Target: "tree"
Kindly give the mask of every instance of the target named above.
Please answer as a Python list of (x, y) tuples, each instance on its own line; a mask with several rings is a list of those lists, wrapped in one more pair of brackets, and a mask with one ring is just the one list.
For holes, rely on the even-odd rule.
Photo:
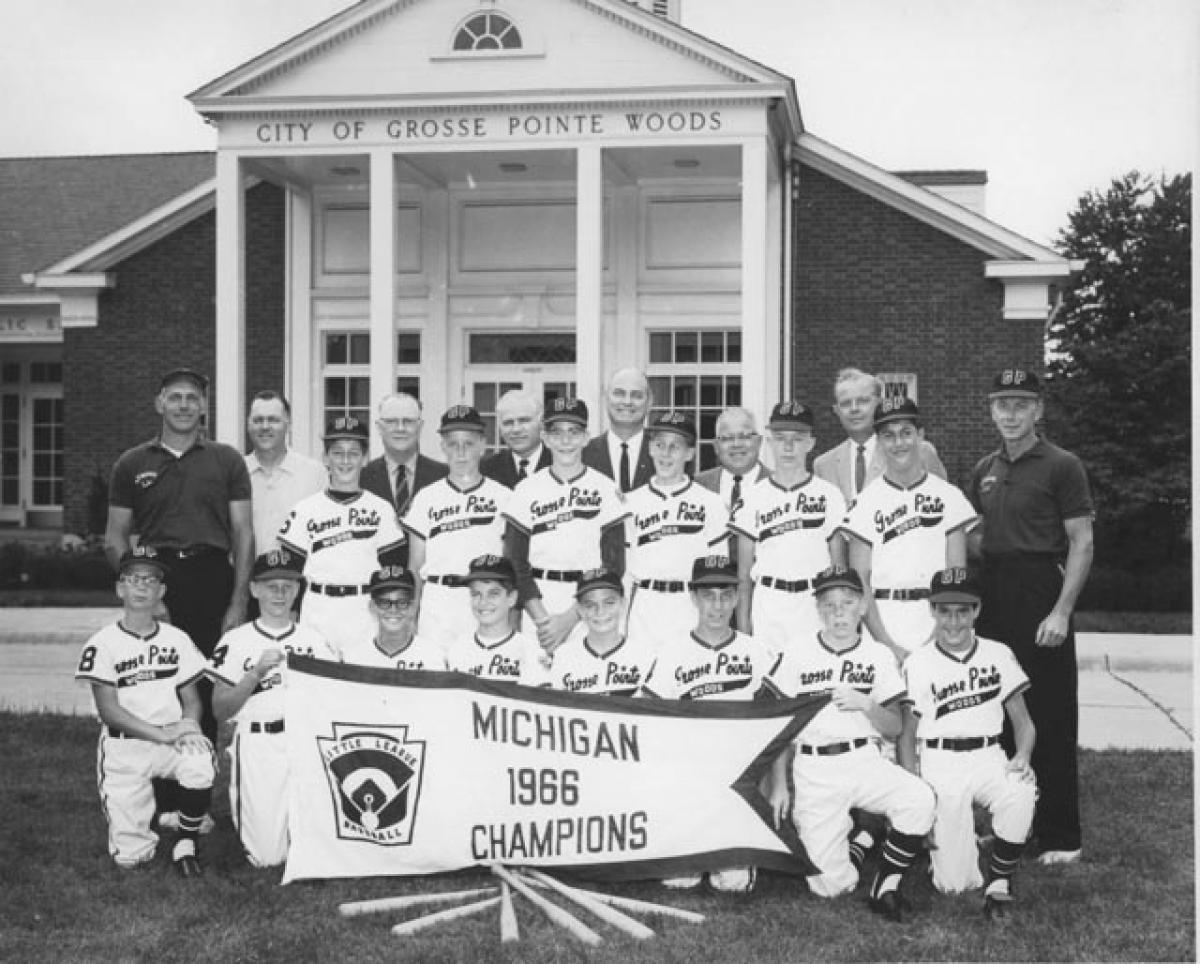
[(1191, 342), (1191, 175), (1147, 177), (1135, 171), (1113, 180), (1106, 192), (1092, 191), (1082, 197), (1055, 245), (1064, 256), (1086, 260), (1087, 266), (1065, 293), (1062, 304), (1048, 329), (1047, 423), (1049, 434), (1080, 456), (1087, 465), (1097, 504), (1097, 551), (1102, 562), (1131, 567), (1188, 559), (1191, 480)]

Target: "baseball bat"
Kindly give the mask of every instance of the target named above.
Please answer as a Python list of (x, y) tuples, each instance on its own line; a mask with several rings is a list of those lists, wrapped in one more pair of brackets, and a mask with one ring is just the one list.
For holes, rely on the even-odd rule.
[(500, 926), (502, 943), (517, 941), (519, 937), (519, 930), (511, 893), (511, 889), (507, 883), (502, 880), (501, 885), (501, 897)]
[(570, 887), (539, 871), (531, 868), (524, 868), (525, 873), (544, 884), (567, 899), (590, 911), (597, 917), (637, 939), (645, 939), (654, 937), (655, 933), (651, 928), (596, 899), (590, 895)]
[(463, 917), (472, 915), (499, 904), (502, 899), (499, 895), (478, 902), (442, 910), (395, 925), (391, 930), (392, 934), (398, 936), (408, 936), (429, 927)]
[(400, 896), (341, 903), (338, 908), (339, 914), (344, 917), (351, 917), (402, 909), (423, 904), (449, 901), (496, 893), (497, 887), (485, 887), (454, 892)]
[[(579, 891), (607, 904), (627, 910), (641, 912), (654, 915), (672, 917), (692, 923), (702, 923), (706, 920), (705, 915), (670, 906), (647, 901), (576, 888)], [(536, 881), (531, 881), (534, 886), (542, 887), (546, 886)]]
[(499, 864), (491, 866), (492, 872), (505, 881), (537, 907), (552, 921), (565, 929), (578, 939), (589, 945), (595, 946), (602, 943), (601, 937), (574, 916), (538, 894), (527, 884), (519, 880), (506, 869)]

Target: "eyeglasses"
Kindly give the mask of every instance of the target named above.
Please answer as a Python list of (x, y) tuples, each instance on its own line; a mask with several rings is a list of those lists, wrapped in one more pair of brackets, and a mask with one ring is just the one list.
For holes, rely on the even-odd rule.
[(758, 432), (740, 432), (740, 433), (720, 435), (716, 436), (716, 441), (721, 444), (731, 444), (737, 442), (751, 442), (759, 438)]
[(147, 574), (125, 574), (120, 577), (120, 580), (128, 585), (140, 587), (154, 587), (160, 585), (162, 580), (159, 576)]
[(412, 600), (406, 600), (398, 599), (394, 600), (386, 599), (377, 599), (373, 600), (376, 607), (383, 612), (392, 612), (403, 613), (409, 611), (413, 606)]

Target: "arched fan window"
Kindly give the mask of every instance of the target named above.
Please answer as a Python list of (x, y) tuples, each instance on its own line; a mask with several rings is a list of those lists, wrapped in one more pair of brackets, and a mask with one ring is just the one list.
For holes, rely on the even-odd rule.
[(482, 13), (470, 18), (458, 31), (455, 37), (453, 47), (454, 51), (475, 51), (516, 50), (522, 48), (522, 38), (516, 26), (505, 16), (495, 13)]

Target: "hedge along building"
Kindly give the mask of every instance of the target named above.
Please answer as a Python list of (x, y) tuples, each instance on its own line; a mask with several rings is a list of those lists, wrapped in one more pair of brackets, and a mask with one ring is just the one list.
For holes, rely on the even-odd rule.
[[(545, 394), (575, 393), (593, 403), (593, 431), (603, 427), (602, 385), (612, 370), (632, 363), (649, 371), (657, 406), (689, 409), (711, 441), (716, 413), (733, 403), (764, 414), (779, 397), (800, 397), (824, 409), (836, 369), (848, 364), (884, 372), (892, 389), (916, 395), (953, 473), (963, 473), (989, 438), (982, 399), (991, 369), (1008, 361), (1037, 362), (1054, 284), (1070, 274), (1072, 264), (982, 216), (982, 175), (892, 175), (805, 132), (793, 80), (680, 26), (677, 0), (639, 5), (616, 0), (364, 0), (196, 91), (189, 100), (217, 132), (215, 174), (60, 258), (22, 269), (24, 286), (59, 324), (52, 336), (62, 367), (60, 494), (66, 530), (85, 529), (88, 494), (121, 449), (156, 430), (151, 401), (160, 369), (184, 363), (214, 374), (209, 421), (217, 438), (240, 444), (247, 399), (256, 389), (282, 387), (292, 398), (296, 447), (316, 451), (324, 417), (344, 411), (366, 416), (382, 394), (399, 389), (414, 392), (432, 414), (463, 399), (490, 416), (502, 391), (520, 385)], [(840, 436), (827, 407), (818, 426), (822, 449)], [(22, 492), (36, 484), (44, 460), (20, 467)], [(34, 397), (24, 373), (11, 395)]]

